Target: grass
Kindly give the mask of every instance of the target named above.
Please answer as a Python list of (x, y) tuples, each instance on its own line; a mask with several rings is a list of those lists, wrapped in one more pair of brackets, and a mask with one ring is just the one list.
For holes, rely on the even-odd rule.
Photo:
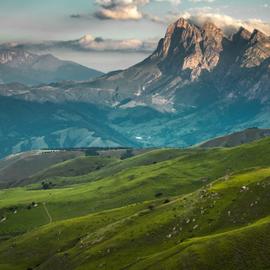
[(0, 160), (0, 188), (15, 187), (13, 186), (23, 185), (30, 176), (43, 170), (54, 164), (60, 163), (67, 160), (76, 158), (76, 157), (86, 155), (82, 152), (78, 151), (58, 151), (54, 152), (38, 151), (34, 151), (21, 154), (18, 154), (3, 160)]
[(96, 156), (88, 156), (86, 157), (79, 157), (74, 159), (68, 160), (64, 162), (53, 165), (38, 173), (30, 177), (27, 182), (29, 185), (30, 180), (35, 183), (37, 180), (40, 181), (45, 180), (49, 178), (64, 177), (74, 177), (87, 174), (101, 169), (102, 168), (109, 165), (109, 164), (114, 163), (118, 159), (109, 157), (107, 158)]
[(270, 218), (268, 217), (245, 227), (226, 232), (203, 237), (194, 238), (163, 252), (156, 254), (137, 264), (130, 268), (131, 270), (140, 269), (196, 269), (206, 270), (211, 269), (215, 270), (222, 269), (242, 270), (249, 269), (269, 269), (270, 241), (269, 233), (270, 225)]
[[(46, 190), (39, 189), (39, 183), (29, 186), (0, 190), (0, 215), (7, 218), (0, 226), (0, 269), (108, 269), (112, 270), (127, 269), (265, 269), (270, 265), (269, 253), (270, 241), (269, 236), (270, 222), (269, 196), (270, 188), (270, 139), (265, 139), (260, 141), (227, 149), (162, 149), (149, 152), (124, 160), (115, 159), (99, 160), (104, 166), (96, 170), (96, 160), (90, 157), (78, 163), (78, 159), (62, 163), (42, 172), (48, 181), (67, 180), (58, 183), (57, 188)], [(51, 224), (43, 205), (44, 201), (52, 220)], [(73, 166), (75, 175), (65, 176)], [(31, 206), (33, 202), (37, 203), (36, 207)]]

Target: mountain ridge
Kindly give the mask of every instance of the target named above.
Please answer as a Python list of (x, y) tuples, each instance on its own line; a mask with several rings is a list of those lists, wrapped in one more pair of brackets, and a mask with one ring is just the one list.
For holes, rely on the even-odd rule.
[(78, 80), (76, 81), (88, 80), (102, 75), (103, 73), (83, 66), (74, 62), (61, 60), (50, 54), (43, 54), (39, 55), (31, 52), (20, 47), (15, 47), (6, 45), (2, 45), (0, 48), (0, 81), (3, 83), (12, 83), (16, 82), (31, 85), (45, 83), (57, 82), (67, 80)]
[[(125, 139), (121, 142), (131, 142), (131, 147), (137, 144), (143, 147), (156, 147), (169, 146), (184, 147), (200, 143), (215, 137), (252, 127), (266, 128), (270, 126), (269, 114), (270, 110), (270, 38), (257, 30), (250, 32), (242, 27), (233, 36), (228, 37), (210, 21), (201, 26), (196, 25), (187, 20), (180, 19), (168, 27), (166, 34), (160, 41), (155, 51), (143, 61), (125, 70), (111, 72), (91, 81), (52, 83), (33, 87), (17, 85), (0, 85), (0, 95), (37, 104), (49, 103), (64, 107), (70, 104), (84, 104), (84, 106), (96, 106), (103, 114), (102, 118), (108, 129), (122, 135)], [(110, 136), (110, 142), (116, 142), (119, 146), (119, 140)], [(50, 146), (50, 136), (45, 138), (46, 143)], [(64, 118), (69, 123), (69, 113)], [(77, 107), (75, 113), (80, 113)], [(71, 142), (70, 147), (74, 146)]]
[(200, 144), (199, 146), (204, 148), (221, 147), (233, 147), (238, 146), (242, 144), (245, 144), (268, 137), (270, 136), (270, 129), (249, 128), (242, 131), (240, 131), (227, 135), (220, 137), (215, 138), (206, 142)]
[[(234, 73), (241, 74), (243, 68), (247, 68), (243, 72), (247, 72), (253, 68), (263, 69), (263, 72), (268, 72), (267, 62), (263, 65), (265, 61), (270, 59), (270, 38), (258, 30), (254, 30), (252, 34), (247, 30), (241, 27), (231, 38), (227, 38), (220, 29), (210, 22), (206, 22), (202, 27), (197, 26), (182, 18), (181, 18), (168, 27), (165, 37), (160, 40), (156, 50), (147, 58), (143, 61), (126, 70), (116, 71), (107, 74), (95, 80), (81, 84), (80, 83), (68, 86), (71, 90), (81, 86), (88, 88), (88, 91), (92, 91), (93, 97), (92, 102), (103, 102), (96, 98), (94, 92), (106, 95), (111, 91), (112, 92), (103, 104), (109, 106), (121, 106), (126, 99), (131, 99), (147, 106), (151, 106), (158, 110), (166, 109), (167, 106), (168, 111), (173, 111), (174, 101), (177, 97), (177, 92), (191, 84), (200, 81), (204, 82), (208, 80), (213, 81), (211, 77), (224, 77), (220, 84), (216, 86), (219, 92), (223, 90), (222, 84), (224, 80), (233, 79)], [(222, 72), (226, 69), (225, 77)], [(220, 82), (214, 80), (215, 85)], [(87, 99), (85, 101), (91, 103), (91, 100)], [(230, 59), (225, 62), (224, 58)], [(164, 91), (165, 96), (162, 95)]]

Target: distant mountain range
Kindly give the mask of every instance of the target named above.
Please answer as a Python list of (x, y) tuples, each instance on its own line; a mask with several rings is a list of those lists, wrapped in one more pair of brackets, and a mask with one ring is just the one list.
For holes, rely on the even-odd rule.
[[(251, 32), (243, 28), (228, 38), (220, 29), (210, 22), (200, 26), (182, 18), (169, 26), (164, 38), (162, 38), (153, 54), (142, 62), (126, 70), (112, 72), (90, 81), (82, 82), (61, 82), (33, 87), (16, 84), (0, 86), (0, 95), (11, 103), (23, 102), (25, 110), (20, 112), (20, 121), (24, 121), (24, 127), (28, 126), (25, 133), (19, 129), (17, 104), (14, 108), (8, 115), (0, 106), (0, 115), (5, 115), (5, 120), (0, 120), (1, 145), (5, 146), (5, 154), (44, 146), (55, 147), (80, 145), (87, 146), (94, 144), (101, 146), (106, 140), (106, 145), (153, 146), (189, 146), (219, 136), (252, 127), (266, 128), (270, 126), (270, 38), (258, 30)], [(33, 125), (33, 114), (36, 118), (42, 114), (37, 130)], [(81, 128), (94, 137), (83, 135)], [(2, 138), (11, 138), (8, 143)], [(46, 125), (41, 124), (50, 118)], [(72, 136), (68, 132), (72, 128)], [(31, 113), (26, 111), (31, 108)], [(52, 106), (53, 110), (47, 108)]]
[(0, 83), (9, 83), (14, 82), (31, 85), (69, 80), (79, 81), (92, 79), (102, 75), (102, 73), (93, 69), (88, 68), (70, 61), (64, 61), (57, 58), (50, 54), (42, 55), (37, 55), (19, 47), (11, 47), (3, 45), (0, 48)]
[[(70, 164), (65, 161), (76, 159), (79, 157), (89, 156), (114, 161), (117, 159), (123, 160), (127, 158), (133, 157), (139, 154), (150, 152), (157, 149), (146, 148), (148, 149), (122, 148), (100, 148), (95, 146), (88, 148), (82, 148), (78, 147), (69, 149), (70, 148), (39, 150), (19, 153), (8, 156), (5, 158), (0, 160), (0, 189), (24, 185), (25, 184), (45, 180), (49, 177), (56, 176), (76, 176), (85, 173), (91, 172), (93, 169), (98, 171), (104, 162), (91, 164), (85, 164), (80, 160), (78, 160), (77, 164), (72, 163)], [(241, 147), (245, 144), (247, 146), (252, 143), (257, 144), (263, 139), (270, 136), (270, 129), (249, 128), (245, 130), (237, 132), (224, 136), (215, 138), (191, 148), (190, 151), (202, 148), (226, 148)], [(65, 167), (70, 165), (70, 170), (62, 169)], [(62, 163), (63, 161), (63, 167), (55, 166), (56, 165)]]

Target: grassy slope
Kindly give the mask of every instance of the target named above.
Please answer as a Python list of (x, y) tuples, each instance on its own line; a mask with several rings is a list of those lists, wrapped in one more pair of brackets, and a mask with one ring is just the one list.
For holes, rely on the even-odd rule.
[[(40, 182), (43, 180), (58, 178), (63, 177), (63, 186), (65, 183), (65, 177), (70, 177), (76, 179), (77, 176), (85, 175), (101, 169), (106, 166), (117, 161), (117, 159), (108, 157), (107, 158), (96, 156), (90, 156), (86, 157), (80, 157), (69, 160), (64, 162), (53, 165), (38, 173), (33, 175), (27, 179), (26, 178), (25, 184)], [(71, 181), (67, 182), (70, 184)]]
[(202, 143), (198, 146), (207, 148), (220, 147), (234, 147), (243, 144), (249, 143), (270, 136), (270, 129), (269, 129), (250, 128), (243, 131), (232, 133), (232, 134), (221, 137), (216, 138), (212, 140)]
[[(158, 150), (123, 161), (117, 161), (114, 166), (109, 165), (91, 175), (84, 176), (91, 180), (98, 179), (102, 175), (102, 180), (47, 191), (39, 190), (28, 190), (28, 187), (0, 191), (0, 207), (3, 215), (7, 216), (7, 220), (0, 224), (0, 234), (6, 238), (30, 230), (25, 234), (0, 243), (0, 269), (22, 269), (40, 264), (37, 269), (56, 269), (65, 267), (67, 269), (210, 269), (242, 269), (247, 266), (251, 269), (263, 269), (269, 262), (269, 238), (259, 237), (269, 230), (269, 221), (270, 211), (269, 207), (270, 151), (270, 140), (266, 139), (258, 142), (231, 149), (197, 150)], [(48, 223), (48, 219), (41, 203), (45, 201), (49, 211), (53, 218), (53, 223), (40, 227), (40, 225)], [(229, 257), (236, 251), (236, 256), (231, 261), (231, 265), (225, 264), (219, 253)], [(38, 202), (38, 207), (29, 210), (24, 208), (33, 200)], [(16, 214), (7, 209), (12, 206), (20, 206)], [(258, 257), (260, 261), (258, 268), (254, 268), (253, 261)], [(216, 252), (216, 260), (209, 260), (210, 252)], [(253, 242), (256, 249), (246, 250)], [(162, 193), (162, 197), (156, 198), (156, 192)], [(164, 199), (170, 197), (170, 202), (164, 204)], [(242, 186), (248, 186), (248, 190), (241, 191)], [(103, 212), (107, 209), (115, 209)]]
[(54, 164), (60, 163), (67, 160), (76, 158), (76, 157), (86, 155), (82, 152), (78, 151), (70, 151), (44, 152), (34, 151), (32, 152), (24, 153), (11, 156), (3, 160), (0, 160), (0, 188), (13, 186), (20, 185), (20, 183), (24, 181), (24, 179)]
[(163, 252), (157, 254), (133, 266), (129, 269), (145, 269), (149, 270), (158, 269), (195, 269), (206, 270), (211, 269), (215, 270), (224, 269), (236, 270), (257, 269), (269, 269), (270, 243), (269, 231), (270, 229), (270, 217), (258, 221), (253, 224), (237, 229), (221, 233), (208, 236), (194, 238)]
[[(260, 232), (262, 236), (269, 228), (268, 219), (262, 222), (263, 226), (257, 221), (270, 215), (268, 203), (270, 169), (258, 169), (249, 177), (247, 172), (232, 176), (229, 180), (220, 179), (212, 185), (183, 197), (172, 198), (170, 203), (164, 204), (160, 201), (150, 202), (155, 206), (153, 210), (147, 208), (148, 203), (128, 206), (115, 210), (107, 211), (80, 218), (57, 222), (28, 233), (21, 237), (15, 238), (3, 243), (0, 249), (0, 260), (10, 265), (15, 259), (18, 267), (32, 267), (42, 262), (40, 269), (64, 268), (71, 269), (107, 269), (104, 261), (110, 269), (149, 269), (145, 266), (153, 265), (153, 269), (174, 269), (184, 265), (179, 265), (178, 255), (174, 262), (175, 248), (181, 254), (181, 249), (186, 250), (185, 246), (196, 250), (195, 258), (199, 257), (198, 261), (192, 260), (193, 264), (181, 269), (191, 269), (203, 260), (218, 269), (222, 269), (217, 260), (209, 261), (204, 253), (212, 251), (207, 245), (217, 245), (222, 248), (223, 239), (238, 232), (240, 228), (244, 228), (240, 236), (247, 241), (246, 233), (254, 235)], [(257, 247), (265, 241), (267, 245), (260, 247), (260, 254), (267, 254), (269, 244), (268, 239), (259, 237), (251, 242)], [(245, 255), (245, 247), (242, 242), (235, 240), (232, 244)], [(155, 268), (157, 257), (161, 261), (158, 265), (164, 264), (164, 268)], [(248, 191), (240, 192), (243, 183), (249, 187)], [(171, 268), (165, 268), (167, 260), (171, 261)], [(232, 252), (229, 241), (227, 245), (228, 253)], [(224, 181), (230, 182), (229, 188), (225, 187)], [(259, 254), (255, 253), (250, 257), (250, 261)], [(227, 256), (226, 246), (224, 241), (225, 249), (221, 251)], [(249, 206), (258, 199), (258, 203), (252, 207)], [(108, 221), (108, 214), (115, 218)], [(262, 263), (269, 263), (267, 256)], [(98, 224), (95, 228), (93, 217)], [(216, 237), (221, 240), (215, 242)], [(26, 247), (31, 245), (31, 250)], [(227, 212), (231, 211), (230, 217)], [(36, 255), (32, 254), (34, 249)], [(196, 249), (198, 244), (200, 249)], [(204, 244), (209, 250), (205, 249)]]

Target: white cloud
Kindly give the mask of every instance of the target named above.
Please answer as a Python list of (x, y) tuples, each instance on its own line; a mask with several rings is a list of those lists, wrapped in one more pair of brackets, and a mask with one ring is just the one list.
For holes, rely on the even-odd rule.
[(8, 43), (0, 45), (0, 50), (2, 46), (3, 47), (22, 47), (30, 51), (38, 52), (49, 51), (56, 49), (66, 49), (75, 51), (94, 52), (132, 52), (151, 53), (157, 48), (158, 38), (151, 39), (145, 40), (135, 39), (105, 39), (101, 37), (95, 37), (90, 34), (88, 34), (77, 40), (61, 41), (49, 41), (41, 43)]
[(157, 2), (168, 2), (174, 5), (177, 5), (181, 4), (182, 1), (180, 0), (154, 0)]
[[(95, 12), (95, 17), (105, 20), (107, 19), (114, 20), (138, 20), (144, 18), (152, 20), (155, 16), (143, 13), (141, 9), (144, 5), (148, 4), (151, 2), (165, 2), (170, 3), (173, 5), (179, 5), (181, 2), (181, 0), (96, 0), (96, 2), (100, 7), (96, 13)], [(78, 18), (80, 15), (72, 15), (73, 18)], [(215, 1), (213, 0), (205, 0), (208, 1)]]
[(141, 6), (148, 4), (151, 0), (96, 0), (96, 2), (100, 7), (100, 8), (95, 14), (96, 17), (100, 19), (122, 20), (138, 20), (144, 17), (140, 9)]
[(72, 42), (73, 47), (77, 45), (77, 49), (83, 50), (102, 51), (123, 51), (131, 52), (138, 51), (147, 52), (151, 52), (156, 48), (157, 44), (157, 40), (152, 40), (144, 41), (137, 39), (131, 39), (115, 40), (111, 39), (95, 38), (91, 35), (87, 34), (89, 35), (86, 35), (80, 39)]
[(172, 22), (182, 17), (189, 20), (198, 25), (203, 25), (206, 21), (210, 21), (214, 23), (218, 27), (222, 29), (226, 34), (230, 34), (237, 31), (241, 27), (243, 27), (251, 32), (255, 29), (257, 29), (263, 32), (267, 35), (270, 35), (270, 24), (259, 19), (252, 19), (244, 20), (236, 19), (227, 15), (216, 13), (198, 11), (194, 13), (186, 12), (179, 14), (172, 14), (166, 18), (166, 20)]

